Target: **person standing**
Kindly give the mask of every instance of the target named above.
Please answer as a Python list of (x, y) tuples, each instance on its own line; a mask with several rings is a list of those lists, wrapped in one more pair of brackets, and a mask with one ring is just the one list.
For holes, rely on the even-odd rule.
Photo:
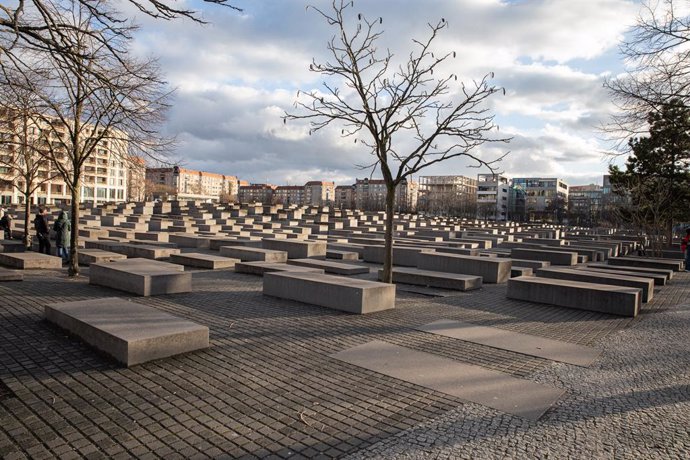
[(12, 218), (9, 212), (5, 212), (5, 213), (0, 220), (0, 228), (4, 230), (4, 239), (6, 240), (10, 240), (12, 239), (11, 234), (11, 230)]
[(57, 251), (58, 256), (62, 257), (64, 263), (69, 263), (69, 252), (71, 233), (71, 224), (66, 212), (62, 211), (54, 224), (53, 229), (56, 234), (55, 238)]
[(685, 237), (681, 241), (681, 250), (684, 254), (685, 258), (685, 271), (690, 273), (690, 228), (687, 228)]
[(36, 233), (39, 243), (39, 252), (44, 253), (50, 255), (50, 238), (48, 225), (47, 218), (47, 211), (45, 208), (41, 207), (35, 217), (34, 222), (35, 229)]

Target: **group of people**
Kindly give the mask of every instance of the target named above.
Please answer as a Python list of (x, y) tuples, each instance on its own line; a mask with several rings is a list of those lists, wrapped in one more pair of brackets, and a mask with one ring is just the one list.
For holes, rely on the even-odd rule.
[[(71, 223), (66, 211), (61, 211), (57, 219), (52, 226), (55, 233), (55, 240), (57, 251), (57, 255), (61, 257), (65, 263), (69, 261), (69, 254), (71, 235)], [(39, 253), (50, 254), (51, 245), (50, 240), (50, 236), (48, 220), (48, 213), (46, 209), (41, 206), (34, 220), (34, 225), (39, 245)]]

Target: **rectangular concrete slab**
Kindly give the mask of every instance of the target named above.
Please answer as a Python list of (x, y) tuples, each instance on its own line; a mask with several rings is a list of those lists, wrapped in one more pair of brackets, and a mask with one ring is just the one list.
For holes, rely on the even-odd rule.
[(115, 297), (79, 301), (59, 303), (45, 306), (44, 315), (46, 319), (82, 339), (87, 343), (111, 356), (124, 365), (129, 366), (209, 347), (209, 328), (138, 303)]
[(395, 285), (359, 279), (307, 272), (275, 272), (264, 274), (263, 291), (264, 295), (293, 300), (356, 314), (366, 314), (395, 308)]
[(199, 253), (184, 253), (180, 254), (174, 254), (170, 256), (171, 263), (194, 267), (216, 270), (216, 269), (233, 268), (239, 259), (230, 258), (216, 255)]
[(370, 272), (369, 267), (365, 266), (330, 261), (317, 259), (288, 259), (287, 264), (306, 267), (319, 268), (323, 269), (326, 273), (349, 276), (352, 275), (365, 274)]
[(585, 367), (590, 365), (600, 354), (601, 350), (593, 348), (532, 335), (491, 327), (482, 326), (458, 321), (442, 319), (416, 328), (418, 330), (501, 349), (551, 360)]
[(532, 420), (538, 420), (560, 397), (564, 390), (513, 377), (507, 374), (486, 369), (482, 367), (463, 363), (429, 353), (421, 352), (380, 341), (374, 341), (331, 355), (333, 358), (389, 376), (469, 401)]
[(62, 259), (59, 257), (33, 252), (21, 252), (17, 253), (4, 253), (0, 254), (0, 264), (8, 267), (22, 270), (27, 269), (58, 269), (62, 267)]
[[(407, 267), (394, 267), (392, 275), (394, 283), (410, 284), (463, 291), (468, 291), (482, 288), (482, 277), (478, 276), (444, 272), (425, 270)], [(381, 268), (378, 272), (379, 281), (383, 278), (383, 271)]]
[(262, 276), (266, 273), (287, 271), (290, 272), (310, 272), (323, 274), (325, 270), (317, 268), (307, 267), (296, 265), (290, 265), (286, 263), (277, 263), (256, 261), (254, 262), (239, 262), (234, 265), (235, 272)]

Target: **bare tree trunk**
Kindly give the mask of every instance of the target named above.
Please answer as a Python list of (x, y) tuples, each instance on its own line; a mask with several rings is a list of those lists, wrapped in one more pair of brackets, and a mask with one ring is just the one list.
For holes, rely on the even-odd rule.
[(24, 230), (23, 243), (26, 249), (29, 250), (31, 249), (30, 223), (31, 211), (31, 197), (28, 193), (25, 197), (25, 203), (24, 210), (25, 214), (24, 219)]
[(395, 192), (395, 185), (387, 185), (386, 204), (385, 235), (385, 243), (383, 267), (383, 273), (382, 282), (392, 284), (393, 252), (393, 232)]
[(77, 177), (74, 185), (71, 190), (71, 225), (70, 248), (70, 256), (68, 272), (69, 276), (74, 277), (79, 275), (78, 253), (79, 231), (78, 227), (79, 223), (80, 187), (80, 179)]

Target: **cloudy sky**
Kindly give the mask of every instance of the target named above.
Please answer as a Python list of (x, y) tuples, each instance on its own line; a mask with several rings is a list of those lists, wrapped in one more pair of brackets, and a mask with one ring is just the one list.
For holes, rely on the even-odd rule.
[[(438, 52), (453, 50), (457, 52), (450, 71), (467, 81), (493, 71), (495, 84), (506, 88), (506, 95), (496, 95), (490, 103), (501, 133), (513, 136), (509, 145), (492, 145), (476, 152), (486, 159), (510, 151), (499, 167), (510, 177), (560, 176), (572, 185), (600, 183), (607, 166), (606, 146), (597, 129), (613, 109), (601, 82), (606, 76), (619, 74), (623, 68), (617, 53), (618, 44), (638, 14), (639, 3), (627, 0), (355, 0), (354, 11), (372, 18), (382, 17), (383, 44), (397, 56), (406, 56), (412, 49), (412, 38), (427, 38), (427, 23), (444, 18), (449, 24), (436, 43)], [(371, 173), (355, 167), (370, 160), (364, 145), (340, 138), (340, 129), (333, 127), (309, 136), (307, 126), (282, 122), (281, 115), (291, 109), (298, 90), (321, 89), (322, 77), (308, 70), (312, 57), (322, 61), (326, 58), (326, 42), (335, 32), (312, 11), (305, 8), (308, 3), (326, 8), (331, 4), (322, 0), (231, 0), (242, 12), (192, 1), (191, 7), (199, 9), (209, 24), (203, 26), (189, 21), (162, 22), (140, 17), (141, 30), (136, 37), (135, 53), (158, 55), (167, 78), (176, 91), (175, 103), (165, 129), (179, 138), (176, 158), (189, 168), (235, 175), (252, 182), (301, 184), (309, 180), (334, 180), (338, 184), (348, 184)], [(423, 175), (458, 174), (472, 176), (484, 171), (467, 167), (468, 161), (455, 159), (424, 170)]]

